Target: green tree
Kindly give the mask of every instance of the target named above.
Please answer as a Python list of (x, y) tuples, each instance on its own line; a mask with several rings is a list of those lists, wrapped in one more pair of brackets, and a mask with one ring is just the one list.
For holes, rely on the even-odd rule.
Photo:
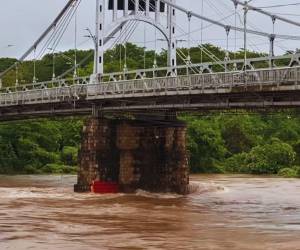
[(224, 157), (226, 150), (220, 132), (217, 128), (215, 124), (212, 124), (212, 121), (208, 119), (197, 119), (186, 117), (185, 119), (188, 123), (188, 148), (190, 152), (190, 160), (191, 170), (194, 172), (221, 172), (222, 170), (217, 168), (218, 165), (217, 162), (224, 159)]
[(238, 154), (244, 152), (248, 152), (255, 146), (259, 144), (262, 140), (260, 134), (264, 127), (264, 124), (260, 121), (259, 117), (252, 115), (243, 114), (241, 115), (233, 115), (229, 117), (224, 116), (220, 116), (219, 122), (221, 129), (222, 137), (225, 142), (226, 147), (231, 154)]
[(295, 162), (296, 154), (293, 149), (289, 144), (283, 142), (278, 139), (273, 139), (270, 143), (263, 145), (258, 146), (253, 148), (246, 158), (248, 168), (250, 173), (259, 174), (276, 174), (283, 168), (287, 167), (291, 167)]

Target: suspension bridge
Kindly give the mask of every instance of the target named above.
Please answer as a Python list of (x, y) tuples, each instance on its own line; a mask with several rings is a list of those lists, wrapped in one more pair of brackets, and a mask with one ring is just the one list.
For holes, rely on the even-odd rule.
[[(0, 95), (0, 120), (27, 119), (37, 117), (78, 115), (94, 115), (84, 126), (79, 166), (78, 182), (75, 186), (76, 192), (90, 191), (92, 183), (96, 180), (118, 183), (123, 191), (139, 188), (152, 191), (172, 191), (186, 194), (188, 183), (188, 166), (185, 140), (186, 132), (185, 125), (175, 120), (162, 121), (106, 120), (104, 114), (137, 114), (171, 114), (176, 117), (177, 112), (197, 111), (223, 109), (287, 108), (300, 106), (300, 51), (275, 55), (274, 48), (278, 39), (300, 41), (300, 36), (275, 33), (275, 26), (278, 21), (290, 26), (300, 27), (300, 23), (237, 0), (229, 0), (237, 18), (237, 10), (241, 8), (243, 15), (242, 25), (238, 25), (236, 19), (234, 25), (228, 24), (225, 19), (218, 20), (205, 16), (202, 7), (202, 12), (192, 11), (173, 0), (96, 0), (96, 11), (95, 34), (89, 30), (89, 36), (94, 44), (94, 54), (93, 73), (88, 76), (78, 76), (78, 70), (83, 62), (77, 62), (75, 38), (75, 47), (74, 67), (60, 76), (55, 75), (55, 50), (71, 20), (75, 17), (82, 0), (69, 0), (66, 5), (51, 24), (23, 55), (10, 67), (0, 73), (0, 79), (13, 70), (16, 74), (16, 81), (5, 87), (1, 84)], [(104, 72), (105, 54), (108, 44), (118, 45), (118, 34), (127, 40), (140, 22), (153, 26), (155, 30), (155, 42), (157, 32), (161, 34), (166, 44), (167, 58), (166, 66), (158, 67), (155, 55), (152, 68), (136, 69), (128, 69), (127, 64), (126, 43), (123, 42), (124, 50), (123, 68), (118, 72)], [(201, 54), (207, 54), (212, 61), (193, 63), (193, 56), (191, 52), (191, 21), (198, 21), (203, 31), (203, 22), (219, 27), (223, 32), (226, 41), (225, 58), (220, 59), (200, 43)], [(47, 81), (39, 82), (36, 76), (37, 71), (36, 58), (45, 52), (50, 45), (53, 52), (53, 77)], [(269, 44), (269, 53), (261, 57), (250, 58), (247, 54), (250, 34), (266, 39)], [(228, 42), (231, 32), (243, 34), (243, 59), (230, 58)], [(258, 29), (252, 29), (248, 23), (248, 15), (251, 12), (268, 17), (273, 26), (273, 31), (269, 32)], [(31, 84), (20, 84), (18, 70), (30, 55), (33, 56), (33, 78)], [(178, 47), (177, 32), (181, 29), (176, 21), (179, 13), (185, 16), (188, 28), (182, 32), (187, 36), (187, 54)], [(183, 65), (178, 64), (179, 58), (183, 61)], [(77, 28), (75, 24), (75, 37)]]
[[(38, 82), (36, 75), (37, 70), (34, 56), (34, 76), (31, 84), (19, 84), (18, 69), (31, 54), (37, 55), (38, 51), (43, 52), (50, 44), (55, 49), (60, 39), (80, 5), (81, 0), (70, 0), (51, 24), (16, 63), (0, 74), (1, 79), (12, 70), (16, 70), (16, 82), (7, 87), (1, 86), (0, 103), (0, 120), (7, 120), (39, 116), (58, 115), (90, 114), (96, 110), (103, 112), (129, 112), (149, 110), (173, 110), (177, 111), (209, 109), (285, 107), (294, 107), (299, 105), (300, 56), (298, 52), (278, 56), (274, 56), (274, 45), (278, 39), (300, 40), (298, 36), (271, 33), (250, 29), (247, 25), (247, 14), (251, 11), (268, 16), (273, 25), (280, 21), (292, 26), (300, 26), (298, 22), (265, 11), (240, 1), (232, 0), (233, 9), (243, 7), (244, 21), (242, 27), (230, 25), (189, 10), (173, 1), (167, 0), (156, 1), (152, 0), (97, 1), (96, 14), (96, 29), (95, 34), (89, 33), (95, 45), (94, 62), (94, 71), (92, 75), (83, 77), (78, 77), (77, 71), (81, 63), (75, 60), (73, 68), (58, 78), (53, 70), (53, 78), (45, 82)], [(123, 70), (119, 72), (104, 72), (105, 59), (104, 54), (107, 44), (120, 32), (128, 36), (136, 22), (143, 22), (153, 26), (162, 34), (166, 42), (168, 54), (166, 67), (158, 67), (155, 59), (152, 68), (128, 70), (125, 58)], [(238, 32), (244, 35), (244, 45), (245, 57), (241, 59), (230, 59), (228, 54), (221, 60), (210, 54), (212, 61), (194, 64), (191, 59), (190, 51), (191, 33), (190, 23), (192, 19), (206, 22), (219, 27), (224, 30), (224, 34), (227, 39), (227, 45), (230, 32)], [(269, 41), (270, 47), (269, 55), (258, 58), (247, 58), (247, 36), (250, 34), (263, 37)], [(176, 36), (177, 32), (176, 17), (178, 12), (185, 14), (188, 25), (187, 35), (188, 39), (188, 54), (184, 55), (177, 46)], [(185, 65), (177, 65), (177, 59), (179, 55), (183, 60)], [(202, 53), (211, 53), (203, 48)], [(218, 70), (214, 71), (217, 66)]]

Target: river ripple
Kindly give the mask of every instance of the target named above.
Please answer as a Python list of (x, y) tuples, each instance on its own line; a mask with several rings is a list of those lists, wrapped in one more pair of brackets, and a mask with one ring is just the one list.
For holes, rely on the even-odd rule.
[(181, 196), (169, 194), (153, 194), (141, 191), (131, 195), (120, 194), (114, 195), (74, 194), (71, 186), (76, 182), (76, 176), (0, 176), (0, 249), (70, 249), (74, 250), (89, 249), (154, 249), (199, 249), (262, 250), (275, 249), (300, 250), (300, 180), (294, 179), (268, 178), (259, 178), (251, 176), (233, 176), (223, 175), (197, 176), (191, 176), (192, 185), (197, 187), (197, 191), (187, 196)]

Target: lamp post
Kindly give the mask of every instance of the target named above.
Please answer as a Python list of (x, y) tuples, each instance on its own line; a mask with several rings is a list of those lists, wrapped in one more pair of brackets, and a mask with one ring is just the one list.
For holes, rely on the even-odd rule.
[[(48, 50), (52, 51), (53, 57), (53, 71), (52, 80), (54, 81), (56, 79), (55, 70), (55, 60), (57, 56), (56, 53), (60, 56), (67, 60), (68, 62), (65, 64), (72, 65), (73, 63), (73, 61), (74, 59), (68, 56), (67, 56), (61, 51), (56, 50), (52, 48), (48, 48)], [(77, 66), (76, 64), (75, 67)]]
[(243, 2), (245, 3), (243, 10), (244, 10), (244, 71), (246, 74), (247, 66), (247, 15), (249, 10), (249, 6), (247, 5), (253, 0), (251, 0)]
[(97, 62), (97, 49), (98, 45), (96, 35), (93, 35), (90, 29), (88, 28), (84, 29), (88, 32), (88, 35), (83, 36), (91, 39), (92, 39), (94, 46), (94, 74), (96, 74), (96, 68), (95, 66)]

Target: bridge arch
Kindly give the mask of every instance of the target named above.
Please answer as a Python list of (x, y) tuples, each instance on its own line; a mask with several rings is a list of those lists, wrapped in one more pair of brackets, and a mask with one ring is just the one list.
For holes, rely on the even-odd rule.
[(116, 21), (112, 22), (110, 26), (109, 25), (108, 30), (113, 30), (124, 25), (125, 24), (130, 21), (137, 21), (149, 24), (150, 25), (157, 29), (157, 30), (161, 32), (161, 33), (165, 38), (168, 44), (168, 47), (171, 47), (171, 43), (169, 37), (168, 30), (165, 28), (159, 23), (154, 20), (156, 19), (149, 18), (151, 17), (136, 15), (129, 15), (117, 19)]

